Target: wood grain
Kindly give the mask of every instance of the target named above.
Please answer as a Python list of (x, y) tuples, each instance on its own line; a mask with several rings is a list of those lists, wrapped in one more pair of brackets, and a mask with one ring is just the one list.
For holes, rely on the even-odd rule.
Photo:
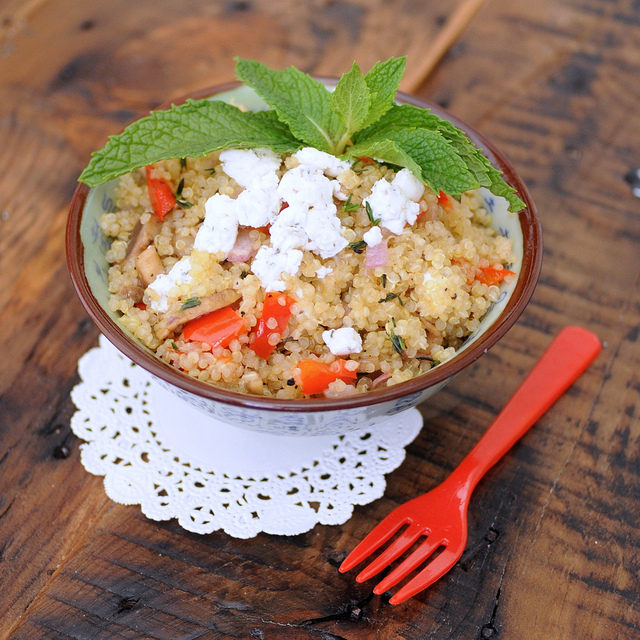
[[(389, 476), (384, 498), (360, 508), (343, 527), (320, 526), (292, 538), (262, 535), (244, 542), (218, 532), (204, 537), (183, 531), (175, 522), (152, 523), (137, 508), (113, 504), (104, 494), (100, 478), (87, 475), (79, 461), (79, 442), (68, 430), (78, 358), (96, 343), (97, 332), (78, 304), (66, 273), (63, 235), (67, 208), (76, 180), (91, 151), (135, 117), (171, 97), (233, 77), (233, 55), (252, 57), (281, 68), (291, 63), (318, 74), (340, 75), (355, 59), (364, 68), (391, 55), (409, 54), (409, 70), (418, 69), (437, 32), (458, 2), (428, 3), (414, 0), (315, 0), (305, 3), (261, 0), (154, 2), (36, 0), (26, 3), (6, 1), (0, 9), (0, 267), (6, 284), (0, 291), (3, 359), (0, 382), (0, 639), (202, 639), (234, 638), (347, 640), (452, 638), (457, 640), (565, 638), (630, 640), (639, 636), (640, 549), (640, 428), (638, 398), (640, 387), (640, 203), (623, 177), (640, 163), (640, 9), (634, 0), (489, 1), (419, 90), (480, 130), (506, 153), (529, 185), (544, 228), (545, 256), (541, 281), (523, 317), (498, 345), (421, 408), (426, 422), (401, 468)], [(397, 608), (336, 569), (343, 557), (390, 509), (443, 480), (473, 445), (559, 329), (570, 323), (592, 328), (606, 344), (599, 359), (581, 379), (480, 484), (470, 506), (469, 545), (459, 565), (430, 589)]]

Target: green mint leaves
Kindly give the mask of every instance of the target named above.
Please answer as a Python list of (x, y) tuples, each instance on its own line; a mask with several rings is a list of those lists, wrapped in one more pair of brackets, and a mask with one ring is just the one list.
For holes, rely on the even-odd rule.
[(304, 145), (293, 137), (288, 128), (279, 121), (274, 112), (266, 111), (256, 113), (246, 112), (222, 102), (205, 100), (195, 101), (189, 100), (183, 104), (166, 110), (153, 112), (148, 116), (132, 123), (120, 135), (112, 136), (104, 148), (94, 153), (90, 162), (78, 179), (92, 187), (120, 176), (132, 170), (164, 159), (202, 156), (216, 150), (228, 148), (255, 148), (268, 147), (281, 154), (297, 151)]
[(392, 58), (378, 63), (364, 75), (356, 63), (338, 82), (332, 93), (322, 83), (293, 67), (278, 72), (252, 60), (237, 59), (237, 77), (255, 91), (271, 109), (258, 112), (243, 112), (238, 108), (216, 100), (189, 101), (164, 111), (156, 111), (128, 126), (120, 135), (112, 136), (103, 149), (93, 154), (91, 161), (78, 179), (92, 187), (139, 168), (164, 159), (202, 156), (217, 150), (229, 148), (243, 149), (267, 147), (280, 154), (293, 153), (306, 145), (351, 160), (366, 156), (382, 162), (405, 167), (435, 191), (458, 197), (465, 191), (482, 186), (507, 199), (511, 211), (518, 211), (525, 206), (513, 188), (504, 181), (501, 174), (461, 130), (427, 110), (410, 105), (395, 105), (394, 101), (405, 67), (405, 58)]

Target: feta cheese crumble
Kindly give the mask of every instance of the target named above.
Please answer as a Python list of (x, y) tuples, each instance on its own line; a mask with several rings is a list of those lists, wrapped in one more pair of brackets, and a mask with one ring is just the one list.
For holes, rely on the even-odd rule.
[(236, 242), (238, 228), (237, 201), (224, 194), (215, 194), (205, 202), (205, 218), (194, 240), (194, 249), (205, 251), (214, 254), (222, 251), (226, 256)]
[(329, 275), (333, 273), (333, 269), (331, 267), (321, 266), (316, 272), (316, 277), (320, 279), (324, 279), (327, 275)]
[(292, 155), (302, 164), (319, 170), (326, 175), (334, 178), (344, 171), (350, 168), (351, 164), (332, 155), (312, 147), (305, 147)]
[(343, 328), (327, 330), (322, 333), (322, 337), (329, 350), (335, 355), (342, 356), (362, 352), (362, 339), (356, 330), (351, 327), (341, 327)]
[(154, 311), (163, 312), (168, 310), (168, 300), (171, 289), (182, 284), (190, 283), (192, 278), (189, 272), (191, 268), (190, 258), (187, 256), (178, 261), (167, 274), (159, 274), (152, 283), (148, 286), (147, 291), (152, 291), (149, 295), (150, 301), (150, 306)]
[(398, 172), (392, 182), (392, 184), (400, 189), (406, 196), (406, 197), (415, 202), (419, 202), (419, 201), (424, 193), (425, 185), (412, 174), (408, 169), (405, 168)]
[(302, 251), (295, 249), (285, 252), (280, 252), (273, 248), (265, 246), (262, 246), (253, 260), (251, 267), (252, 272), (261, 280), (263, 286), (267, 292), (278, 291), (284, 291), (286, 287), (285, 283), (280, 278), (283, 272), (293, 275), (297, 273), (301, 263), (303, 255)]
[(281, 157), (267, 147), (262, 149), (232, 149), (223, 151), (220, 155), (220, 162), (225, 173), (236, 181), (242, 187), (249, 188), (255, 183), (276, 174), (281, 164)]
[(378, 245), (382, 240), (382, 234), (380, 230), (379, 226), (373, 226), (371, 229), (363, 234), (363, 239), (368, 246), (372, 247)]
[(283, 175), (278, 188), (278, 196), (290, 206), (281, 211), (272, 225), (270, 231), (272, 246), (282, 251), (293, 248), (307, 250), (315, 252), (325, 259), (332, 257), (347, 246), (348, 242), (342, 234), (342, 226), (337, 214), (337, 209), (333, 201), (334, 188), (331, 180), (326, 177), (321, 170), (310, 165), (301, 164), (288, 171)]
[(391, 183), (383, 177), (374, 184), (370, 195), (364, 199), (363, 203), (370, 205), (374, 217), (380, 219), (379, 225), (398, 235), (402, 232), (406, 224), (413, 225), (420, 211), (420, 205), (409, 198), (400, 185), (404, 184), (404, 178), (399, 184)]

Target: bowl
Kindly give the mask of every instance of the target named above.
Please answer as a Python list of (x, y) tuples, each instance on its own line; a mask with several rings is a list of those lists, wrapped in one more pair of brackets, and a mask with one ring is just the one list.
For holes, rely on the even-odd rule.
[[(116, 180), (94, 188), (79, 184), (72, 199), (66, 233), (67, 260), (74, 287), (85, 309), (99, 329), (118, 350), (153, 376), (159, 384), (185, 401), (216, 419), (247, 429), (278, 435), (319, 435), (338, 434), (375, 424), (418, 405), (438, 391), (455, 375), (470, 365), (503, 337), (524, 310), (532, 295), (540, 272), (542, 256), (541, 230), (535, 207), (525, 185), (505, 156), (491, 143), (469, 126), (438, 106), (399, 92), (395, 101), (428, 109), (462, 129), (504, 175), (505, 180), (517, 190), (526, 207), (517, 214), (507, 212), (507, 201), (483, 190), (484, 205), (492, 215), (493, 226), (512, 239), (517, 260), (510, 268), (518, 274), (510, 284), (503, 284), (500, 296), (485, 316), (480, 325), (453, 357), (424, 374), (399, 384), (348, 397), (287, 400), (247, 395), (216, 387), (188, 376), (163, 361), (120, 326), (115, 313), (108, 309), (107, 263), (104, 255), (110, 244), (99, 229), (98, 218), (104, 212), (113, 210)], [(187, 99), (217, 99), (259, 110), (265, 106), (252, 90), (237, 82), (204, 89), (171, 103), (180, 103)], [(337, 80), (318, 78), (330, 88)]]

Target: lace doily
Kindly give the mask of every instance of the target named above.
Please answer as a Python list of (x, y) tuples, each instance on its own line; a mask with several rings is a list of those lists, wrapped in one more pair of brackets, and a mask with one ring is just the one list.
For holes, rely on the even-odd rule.
[(405, 456), (404, 447), (416, 437), (423, 423), (419, 410), (411, 409), (371, 428), (334, 436), (277, 436), (248, 431), (208, 417), (164, 389), (145, 371), (127, 359), (101, 335), (99, 346), (85, 354), (78, 363), (81, 381), (70, 394), (78, 410), (70, 421), (73, 432), (86, 443), (81, 446), (81, 463), (92, 474), (103, 475), (106, 494), (120, 504), (139, 504), (145, 516), (158, 521), (176, 518), (185, 530), (205, 534), (220, 529), (237, 538), (249, 538), (261, 533), (293, 535), (305, 532), (317, 524), (342, 524), (351, 516), (354, 505), (364, 505), (382, 496), (385, 488), (385, 474), (399, 467)]

